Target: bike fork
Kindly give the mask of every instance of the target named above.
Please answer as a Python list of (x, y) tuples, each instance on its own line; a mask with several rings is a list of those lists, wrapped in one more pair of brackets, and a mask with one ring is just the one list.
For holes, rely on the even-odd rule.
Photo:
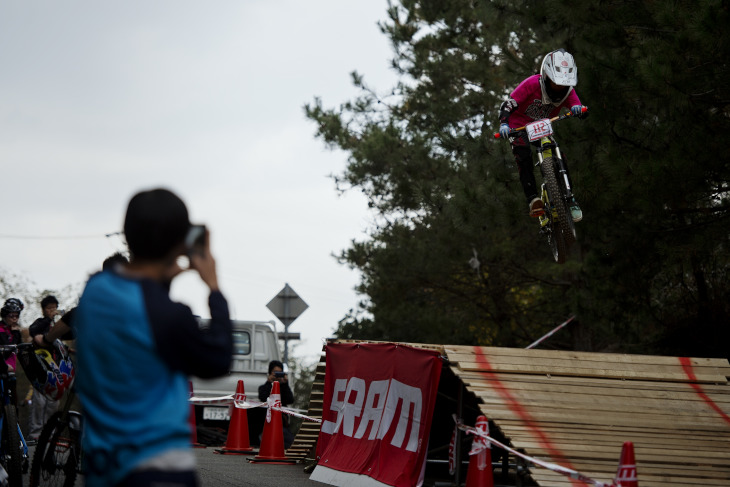
[(565, 185), (566, 191), (566, 196), (569, 200), (573, 197), (572, 193), (572, 189), (569, 181), (568, 174), (566, 167), (564, 163), (559, 149), (556, 144), (555, 150), (556, 160), (558, 163), (558, 172), (563, 179)]

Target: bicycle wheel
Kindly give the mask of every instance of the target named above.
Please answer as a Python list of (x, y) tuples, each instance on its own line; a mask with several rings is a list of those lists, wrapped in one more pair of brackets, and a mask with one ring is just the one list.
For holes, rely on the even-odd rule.
[(10, 487), (22, 487), (22, 460), (20, 447), (21, 443), (20, 436), (18, 430), (17, 412), (13, 404), (3, 405), (4, 413), (2, 420), (2, 464), (7, 473)]
[(567, 200), (565, 196), (566, 194), (565, 185), (562, 179), (558, 178), (556, 173), (555, 160), (551, 157), (544, 160), (543, 165), (548, 161), (550, 166), (546, 166), (546, 180), (548, 171), (555, 182), (555, 192), (550, 194), (559, 217), (559, 226), (562, 231), (564, 240), (568, 246), (572, 245), (576, 240), (576, 234), (575, 227)]
[(40, 435), (33, 458), (30, 475), (30, 487), (36, 487), (43, 486), (72, 487), (76, 480), (80, 449), (80, 437), (78, 433), (69, 427), (69, 421), (61, 417), (61, 412), (57, 412), (46, 423)]
[[(553, 166), (554, 160), (552, 157), (546, 157), (542, 163), (542, 169), (545, 186), (550, 204), (546, 211), (550, 220), (548, 237), (548, 241), (552, 251), (554, 260), (561, 265), (566, 261), (568, 246), (574, 239), (570, 242), (563, 230), (562, 223), (566, 218), (571, 218), (565, 201), (560, 190)], [(553, 207), (557, 215), (557, 222), (553, 213)]]

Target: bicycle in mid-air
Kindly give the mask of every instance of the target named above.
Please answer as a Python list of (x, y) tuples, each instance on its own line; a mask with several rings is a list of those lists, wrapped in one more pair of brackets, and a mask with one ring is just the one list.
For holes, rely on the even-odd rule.
[[(565, 263), (569, 247), (576, 241), (576, 232), (574, 223), (571, 215), (570, 206), (573, 195), (566, 167), (557, 142), (553, 134), (552, 124), (574, 116), (570, 111), (565, 114), (548, 119), (538, 120), (525, 126), (510, 130), (509, 136), (523, 136), (520, 132), (524, 131), (529, 142), (536, 144), (537, 161), (543, 180), (541, 191), (541, 196), (544, 206), (544, 213), (539, 216), (540, 232), (546, 235), (555, 262), (561, 264)], [(583, 106), (581, 114), (587, 114), (588, 108)], [(494, 133), (495, 138), (500, 138), (500, 133)]]
[(9, 369), (5, 363), (5, 355), (33, 347), (34, 345), (27, 343), (12, 345), (0, 345), (0, 351), (2, 363), (0, 367), (0, 394), (2, 398), (0, 408), (0, 485), (6, 485), (10, 487), (22, 487), (23, 474), (28, 468), (28, 446), (23, 436), (19, 425), (16, 404), (16, 380), (15, 371)]

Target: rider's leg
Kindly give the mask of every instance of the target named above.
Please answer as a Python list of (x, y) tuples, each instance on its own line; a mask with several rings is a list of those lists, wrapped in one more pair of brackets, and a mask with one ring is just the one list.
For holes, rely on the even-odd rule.
[(512, 150), (518, 169), (520, 180), (529, 208), (530, 216), (538, 216), (542, 214), (544, 210), (542, 201), (539, 197), (533, 169), (531, 148), (525, 139), (521, 137), (515, 137), (512, 141)]

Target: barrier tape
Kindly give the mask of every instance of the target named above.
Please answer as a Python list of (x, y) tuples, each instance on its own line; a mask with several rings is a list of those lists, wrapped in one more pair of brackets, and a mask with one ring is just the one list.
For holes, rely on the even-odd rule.
[(227, 396), (222, 396), (218, 397), (206, 398), (190, 397), (188, 401), (196, 405), (228, 405), (234, 402), (233, 394)]
[(529, 462), (552, 471), (559, 473), (573, 479), (598, 487), (616, 487), (616, 483), (607, 484), (593, 479), (572, 469), (531, 457), (505, 445), (484, 433), (473, 427), (464, 425), (463, 422), (454, 415), (453, 418), (456, 423), (457, 428), (463, 431), (467, 434), (471, 434), (479, 437), (489, 442), (497, 447), (507, 451)]
[(534, 342), (526, 347), (526, 349), (532, 349), (564, 327), (572, 321), (576, 316), (571, 316), (570, 318)]
[[(206, 398), (190, 397), (189, 400), (193, 405), (218, 406), (228, 406), (232, 405), (237, 408), (246, 409), (250, 409), (258, 407), (267, 407), (268, 411), (277, 410), (287, 415), (318, 423), (323, 421), (319, 418), (315, 418), (302, 414), (302, 410), (294, 408), (288, 408), (280, 405), (280, 400), (278, 406), (270, 404), (266, 402), (247, 401), (245, 393), (225, 396)], [(267, 412), (267, 418), (270, 418), (270, 412)]]

